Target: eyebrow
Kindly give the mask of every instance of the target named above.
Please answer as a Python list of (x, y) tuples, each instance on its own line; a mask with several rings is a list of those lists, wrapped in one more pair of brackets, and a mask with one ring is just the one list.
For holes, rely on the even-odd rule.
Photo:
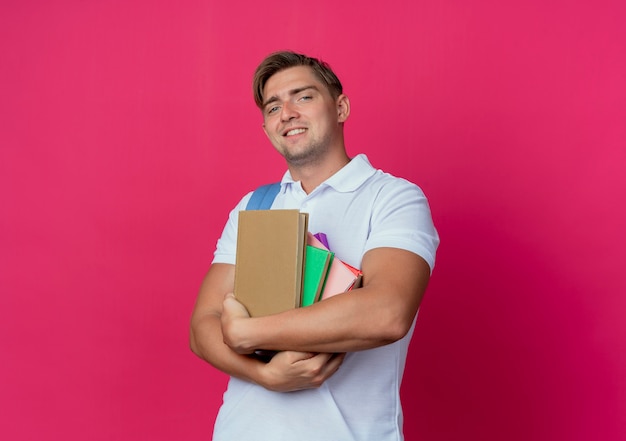
[[(291, 96), (297, 95), (301, 92), (311, 89), (316, 91), (320, 91), (318, 87), (314, 85), (308, 85), (300, 87), (288, 91), (288, 95)], [(279, 97), (275, 95), (267, 99), (263, 104), (263, 105), (264, 110), (269, 104), (279, 101)]]

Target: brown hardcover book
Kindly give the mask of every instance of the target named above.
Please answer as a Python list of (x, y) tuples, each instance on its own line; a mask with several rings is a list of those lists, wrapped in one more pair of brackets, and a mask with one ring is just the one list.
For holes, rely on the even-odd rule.
[(295, 210), (246, 210), (239, 213), (234, 293), (236, 298), (247, 308), (251, 316), (264, 316), (299, 307), (301, 302), (308, 221), (308, 214)]

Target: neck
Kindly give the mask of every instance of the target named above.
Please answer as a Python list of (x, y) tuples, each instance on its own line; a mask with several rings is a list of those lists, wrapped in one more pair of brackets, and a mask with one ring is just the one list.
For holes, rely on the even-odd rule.
[(288, 164), (289, 171), (292, 177), (295, 181), (300, 181), (303, 189), (307, 194), (311, 193), (314, 189), (327, 179), (336, 173), (347, 164), (351, 160), (343, 149), (332, 156), (328, 156), (322, 160), (302, 165)]

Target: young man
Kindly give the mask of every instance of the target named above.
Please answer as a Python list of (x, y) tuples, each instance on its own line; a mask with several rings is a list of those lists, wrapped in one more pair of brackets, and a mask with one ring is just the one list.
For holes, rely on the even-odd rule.
[[(273, 209), (296, 208), (309, 213), (309, 231), (326, 233), (331, 248), (341, 260), (364, 271), (362, 287), (309, 306), (270, 316), (250, 318), (245, 308), (233, 296), (238, 211), (245, 209), (251, 193), (247, 194), (232, 211), (217, 246), (214, 259), (201, 287), (191, 321), (191, 347), (194, 353), (231, 377), (214, 429), (214, 441), (277, 440), (319, 441), (402, 440), (402, 414), (399, 392), (408, 346), (417, 312), (432, 270), (439, 241), (425, 196), (416, 185), (373, 168), (363, 154), (349, 159), (344, 144), (343, 126), (350, 113), (350, 101), (343, 93), (341, 84), (328, 65), (316, 59), (290, 52), (278, 52), (267, 57), (256, 70), (253, 84), (255, 100), (263, 115), (263, 128), (273, 146), (285, 158), (288, 170), (283, 177), (280, 191), (272, 205)], [(249, 355), (258, 349), (279, 351), (267, 364)]]

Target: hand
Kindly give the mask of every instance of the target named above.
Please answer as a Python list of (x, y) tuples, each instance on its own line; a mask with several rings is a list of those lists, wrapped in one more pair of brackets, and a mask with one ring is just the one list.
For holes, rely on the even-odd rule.
[(336, 372), (342, 363), (345, 357), (345, 353), (337, 354), (323, 353), (315, 354), (315, 353), (291, 351), (283, 351), (278, 353), (262, 368), (264, 380), (262, 386), (272, 391), (285, 392), (316, 388), (320, 387), (326, 380)]
[(250, 319), (250, 315), (244, 305), (239, 302), (232, 293), (228, 293), (224, 298), (221, 319), (221, 324), (224, 343), (230, 347), (234, 351), (240, 354), (249, 354), (253, 352), (255, 348), (249, 348), (244, 346), (245, 338), (244, 328), (245, 321)]

